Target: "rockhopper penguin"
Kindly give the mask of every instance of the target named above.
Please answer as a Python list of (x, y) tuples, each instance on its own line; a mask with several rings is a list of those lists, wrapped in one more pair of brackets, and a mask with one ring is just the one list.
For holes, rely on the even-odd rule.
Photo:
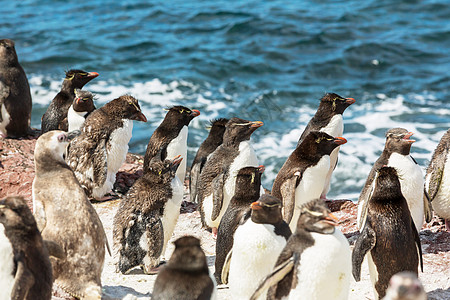
[(25, 73), (19, 62), (15, 49), (15, 42), (9, 39), (1, 39), (0, 42), (0, 137), (22, 137), (29, 133), (32, 105), (32, 101), (29, 84)]
[(74, 89), (80, 89), (91, 80), (100, 75), (96, 72), (86, 72), (82, 70), (72, 69), (67, 71), (60, 91), (53, 99), (42, 118), (41, 125), (41, 132), (45, 133), (51, 130), (59, 130), (68, 131), (68, 123), (67, 119), (68, 111), (74, 100), (75, 96)]
[(197, 187), (199, 180), (201, 172), (206, 162), (217, 147), (222, 144), (226, 124), (229, 120), (224, 118), (220, 118), (211, 121), (210, 131), (208, 136), (205, 140), (200, 146), (194, 159), (190, 171), (190, 202), (197, 202)]
[[(342, 136), (344, 127), (343, 122), (343, 114), (344, 110), (356, 101), (352, 98), (344, 98), (334, 93), (327, 93), (321, 98), (318, 110), (306, 127), (299, 140), (297, 145), (299, 145), (308, 134), (312, 131), (319, 131), (324, 132), (334, 137)], [(321, 194), (321, 198), (325, 199), (330, 188), (331, 176), (337, 164), (338, 159), (339, 147), (338, 147), (331, 153), (330, 157), (331, 161), (330, 166), (325, 183), (324, 188)]]
[(68, 155), (66, 159), (69, 165), (74, 171), (77, 178), (89, 197), (101, 200), (103, 196), (112, 190), (116, 178), (116, 174), (121, 166), (125, 161), (128, 150), (128, 144), (132, 136), (133, 120), (146, 122), (147, 120), (139, 106), (138, 100), (128, 94), (117, 98), (91, 113), (86, 120), (79, 136), (72, 140), (68, 149)]
[(289, 224), (291, 230), (295, 230), (300, 212), (299, 207), (303, 204), (314, 199), (319, 198), (323, 189), (323, 185), (326, 180), (331, 161), (330, 153), (339, 146), (347, 142), (343, 137), (334, 137), (324, 132), (315, 131), (311, 131), (302, 141), (288, 158), (278, 173), (272, 188), (272, 195), (282, 200), (284, 220)]
[(360, 281), (361, 265), (366, 255), (368, 256), (369, 271), (374, 290), (375, 300), (384, 297), (390, 278), (395, 274), (402, 271), (411, 271), (417, 275), (419, 263), (421, 269), (423, 269), (421, 245), (418, 233), (411, 217), (407, 202), (402, 193), (399, 177), (395, 168), (384, 166), (378, 170), (374, 182), (374, 189), (368, 201), (366, 218), (362, 222), (361, 233), (355, 243), (352, 256), (353, 275), (356, 281)]

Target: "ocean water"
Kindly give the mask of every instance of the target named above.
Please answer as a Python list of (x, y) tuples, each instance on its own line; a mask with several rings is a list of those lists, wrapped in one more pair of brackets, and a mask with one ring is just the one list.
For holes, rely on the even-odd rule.
[(341, 147), (339, 162), (333, 176), (330, 198), (348, 198), (356, 200), (372, 165), (383, 149), (385, 130), (394, 127), (403, 127), (415, 133), (412, 154), (425, 170), (438, 141), (450, 125), (450, 21), (450, 7), (447, 1), (355, 1), (150, 1), (1, 1), (0, 38), (15, 39), (19, 59), (27, 74), (32, 89), (33, 103), (32, 126), (39, 128), (41, 116), (60, 87), (66, 69), (77, 68), (97, 72), (101, 75), (84, 87), (97, 95), (97, 107), (125, 93), (137, 97), (149, 123), (136, 122), (129, 151), (142, 154), (152, 133), (165, 116), (164, 107), (177, 104), (201, 110), (201, 115), (191, 123), (188, 142), (189, 146), (188, 165), (192, 162), (195, 152), (208, 133), (205, 127), (211, 118), (236, 116), (252, 120), (262, 120), (265, 125), (256, 131), (252, 138), (257, 155), (266, 168), (262, 182), (270, 189), (277, 172), (294, 148), (301, 133), (317, 108), (322, 94), (332, 92), (357, 99), (344, 114), (344, 136), (349, 142)]

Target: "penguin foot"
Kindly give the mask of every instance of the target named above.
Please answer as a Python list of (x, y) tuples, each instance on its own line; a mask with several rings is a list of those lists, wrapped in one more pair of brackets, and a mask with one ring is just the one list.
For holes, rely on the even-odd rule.
[(91, 198), (90, 200), (95, 203), (97, 202), (101, 202), (114, 200), (119, 198), (121, 197), (117, 194), (113, 192), (111, 192), (98, 199), (96, 198)]
[(212, 233), (215, 240), (217, 238), (218, 228), (217, 227), (213, 227), (212, 229)]
[(166, 263), (166, 261), (161, 261), (159, 265), (155, 267), (148, 269), (144, 266), (143, 270), (145, 274), (150, 275), (154, 275), (158, 274), (161, 269)]

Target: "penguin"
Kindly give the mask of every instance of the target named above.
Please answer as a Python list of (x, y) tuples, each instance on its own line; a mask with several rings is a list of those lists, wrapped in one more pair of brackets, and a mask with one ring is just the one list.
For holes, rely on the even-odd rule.
[(75, 98), (73, 102), (68, 111), (67, 117), (68, 125), (68, 133), (76, 130), (80, 130), (85, 120), (90, 113), (95, 110), (95, 106), (93, 102), (94, 98), (91, 92), (78, 89), (75, 89)]
[(409, 138), (414, 134), (403, 128), (394, 128), (386, 131), (386, 141), (384, 149), (382, 153), (373, 166), (359, 197), (358, 204), (358, 208), (357, 223), (358, 229), (362, 229), (362, 223), (367, 210), (368, 199), (373, 191), (374, 180), (376, 172), (384, 165), (396, 168), (400, 179), (402, 193), (406, 200), (417, 230), (419, 233), (423, 224), (424, 214), (427, 222), (431, 221), (432, 215), (427, 196), (428, 196), (424, 188), (424, 180), (421, 168), (410, 154), (411, 145), (416, 141)]
[(415, 273), (408, 271), (404, 271), (396, 274), (390, 279), (388, 288), (386, 291), (386, 295), (382, 300), (427, 300), (427, 296), (425, 292), (422, 284)]
[(288, 224), (282, 220), (281, 205), (281, 201), (273, 196), (267, 194), (263, 194), (258, 201), (251, 203), (251, 212), (244, 215), (241, 220), (241, 223), (234, 233), (234, 242), (231, 250), (227, 255), (221, 276), (223, 283), (228, 284), (233, 299), (249, 299), (257, 287), (260, 280), (270, 273), (275, 265), (278, 256), (285, 246), (291, 234)]
[(41, 236), (34, 218), (23, 197), (9, 197), (0, 201), (0, 287), (0, 299), (51, 299), (52, 286), (53, 282), (52, 273), (52, 268), (49, 257), (49, 252), (55, 249), (58, 251), (51, 253), (61, 258), (64, 257), (63, 250), (57, 245), (49, 241), (44, 241)]
[(411, 271), (418, 275), (418, 265), (423, 270), (422, 253), (420, 239), (409, 210), (405, 197), (403, 196), (399, 176), (395, 168), (384, 166), (379, 169), (376, 175), (373, 193), (368, 200), (367, 213), (361, 232), (356, 241), (352, 255), (352, 270), (354, 278), (358, 283), (361, 273), (361, 265), (365, 256), (368, 256), (369, 271), (376, 300), (384, 297), (388, 287), (389, 279), (395, 274), (402, 271)]
[(41, 132), (45, 133), (52, 130), (59, 130), (68, 131), (68, 120), (67, 122), (68, 111), (75, 98), (75, 89), (82, 89), (83, 86), (93, 79), (100, 75), (96, 72), (88, 72), (76, 69), (71, 69), (65, 73), (65, 77), (60, 92), (55, 96), (42, 117), (41, 124)]
[[(307, 125), (300, 138), (299, 137), (298, 146), (311, 131), (319, 131), (324, 132), (334, 137), (342, 136), (344, 127), (343, 122), (343, 114), (346, 108), (355, 102), (355, 98), (344, 98), (334, 93), (327, 93), (320, 99), (320, 103), (317, 111)], [(339, 147), (338, 147), (331, 153), (330, 157), (331, 161), (330, 166), (325, 183), (324, 188), (321, 194), (321, 198), (326, 199), (326, 195), (330, 188), (331, 176), (337, 164), (338, 159)]]
[(431, 160), (426, 172), (426, 178), (425, 183), (434, 211), (441, 217), (445, 219), (446, 229), (450, 232), (450, 160), (449, 156), (450, 140), (450, 128), (442, 137), (437, 147), (434, 152)]
[(141, 110), (137, 99), (129, 95), (124, 95), (111, 101), (100, 108), (92, 112), (85, 121), (81, 131), (81, 134), (72, 140), (68, 149), (67, 163), (73, 169), (75, 174), (81, 185), (85, 190), (88, 197), (100, 200), (106, 200), (103, 196), (111, 191), (115, 182), (116, 174), (121, 166), (125, 161), (128, 150), (128, 143), (132, 137), (133, 120), (146, 122), (147, 120)]
[(227, 255), (233, 247), (233, 236), (243, 215), (250, 213), (250, 205), (258, 200), (260, 196), (261, 176), (264, 171), (264, 166), (262, 165), (258, 167), (246, 167), (239, 170), (236, 178), (235, 189), (235, 193), (219, 225), (216, 243), (216, 247), (215, 272), (215, 276), (217, 283), (221, 284), (221, 276), (223, 265)]
[(333, 299), (337, 300), (348, 299), (349, 288), (351, 275), (351, 253), (349, 243), (340, 230), (336, 228), (338, 220), (332, 215), (323, 199), (314, 199), (301, 206), (297, 227), (279, 256), (272, 272), (263, 279), (250, 299), (254, 300), (264, 295), (268, 288), (267, 299)]
[(73, 136), (62, 131), (56, 130), (44, 134), (39, 137), (36, 143), (34, 155), (35, 167), (35, 177), (32, 185), (33, 213), (42, 236), (46, 240), (52, 241), (61, 246), (66, 256), (64, 259), (50, 257), (52, 265), (53, 274), (56, 284), (72, 296), (83, 299), (101, 299), (101, 276), (105, 255), (105, 245), (109, 249), (104, 229), (101, 221), (94, 208), (87, 198), (74, 173), (64, 160), (63, 156), (66, 148)]
[(258, 160), (250, 141), (251, 134), (264, 124), (260, 121), (250, 121), (234, 117), (227, 122), (222, 144), (214, 151), (206, 163), (200, 176), (200, 181), (198, 185), (198, 194), (200, 206), (200, 212), (203, 227), (212, 229), (213, 234), (216, 235), (220, 221), (228, 206), (231, 199), (235, 192), (235, 179), (239, 170), (248, 166), (258, 167)]
[(222, 144), (224, 132), (225, 132), (225, 126), (229, 119), (224, 118), (221, 118), (210, 121), (210, 131), (208, 136), (205, 140), (200, 146), (194, 159), (190, 171), (190, 201), (196, 203), (197, 203), (197, 187), (200, 175), (201, 172), (206, 162), (217, 147)]
[(175, 173), (182, 160), (179, 155), (172, 160), (160, 161), (157, 155), (150, 161), (147, 171), (135, 183), (121, 202), (113, 222), (114, 255), (116, 264), (116, 272), (126, 273), (136, 266), (140, 266), (146, 274), (156, 274), (159, 270), (159, 266), (169, 240), (171, 237), (178, 218), (183, 197), (183, 186)]
[(29, 84), (25, 72), (19, 62), (15, 47), (14, 41), (9, 39), (1, 39), (0, 42), (0, 137), (14, 137), (14, 138), (26, 136), (30, 131), (30, 124), (32, 105), (32, 101)]
[(144, 158), (144, 173), (148, 169), (150, 160), (158, 153), (161, 153), (161, 160), (163, 160), (167, 157), (174, 157), (180, 154), (184, 159), (178, 169), (177, 175), (181, 182), (184, 183), (186, 170), (187, 144), (188, 126), (192, 119), (200, 115), (198, 110), (192, 110), (183, 106), (174, 106), (167, 109), (168, 111), (163, 121), (155, 131), (150, 138)]
[(152, 298), (154, 300), (179, 299), (190, 300), (205, 299), (203, 300), (211, 299), (212, 300), (217, 298), (217, 290), (216, 285), (209, 272), (205, 254), (200, 245), (200, 240), (192, 236), (185, 236), (178, 239), (174, 242), (175, 249), (168, 263), (162, 268), (157, 277), (153, 289)]
[(346, 139), (339, 137), (334, 137), (324, 132), (315, 131), (311, 131), (302, 141), (288, 158), (278, 173), (273, 184), (272, 191), (272, 195), (282, 200), (284, 220), (289, 224), (293, 232), (297, 226), (297, 221), (300, 213), (299, 206), (309, 201), (320, 197), (323, 189), (323, 185), (327, 179), (328, 170), (330, 169), (331, 159), (330, 154), (339, 146), (346, 143)]

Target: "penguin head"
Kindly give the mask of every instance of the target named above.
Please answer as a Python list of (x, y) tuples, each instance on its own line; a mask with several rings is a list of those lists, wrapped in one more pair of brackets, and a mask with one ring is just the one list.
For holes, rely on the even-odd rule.
[(33, 216), (31, 211), (22, 197), (9, 197), (0, 201), (0, 221), (5, 227), (5, 229), (11, 229), (36, 228), (36, 222)]
[(389, 286), (386, 292), (386, 299), (426, 299), (426, 294), (422, 284), (415, 273), (410, 271), (404, 271), (396, 274), (392, 276), (389, 282)]
[(397, 171), (394, 167), (382, 166), (378, 171), (376, 175), (374, 191), (372, 197), (374, 199), (383, 199), (383, 201), (389, 201), (392, 199), (396, 199), (402, 196), (401, 190), (401, 186)]
[(75, 69), (71, 69), (65, 73), (65, 77), (64, 82), (67, 84), (71, 84), (72, 88), (76, 88), (80, 89), (86, 84), (90, 81), (100, 75), (96, 72), (88, 72), (81, 70)]
[(75, 89), (74, 92), (75, 92), (75, 96), (73, 104), (73, 107), (74, 111), (79, 112), (89, 112), (94, 111), (95, 107), (93, 103), (94, 98), (92, 93), (88, 91), (79, 89)]
[(242, 141), (249, 140), (253, 132), (260, 127), (263, 126), (263, 122), (259, 121), (250, 121), (234, 117), (227, 122), (223, 140), (224, 143), (238, 143)]
[(301, 153), (308, 155), (313, 155), (313, 154), (322, 156), (323, 155), (330, 155), (333, 150), (337, 147), (347, 142), (346, 138), (340, 137), (334, 137), (324, 132), (315, 131), (311, 131), (300, 144), (298, 147), (301, 148)]
[(331, 214), (325, 202), (321, 199), (316, 199), (308, 202), (300, 207), (300, 214), (297, 225), (297, 231), (301, 228), (307, 231), (311, 232), (315, 232), (323, 234), (333, 234), (335, 230), (335, 226), (339, 225), (335, 216)]
[(71, 139), (71, 138), (76, 135), (72, 135), (73, 132), (69, 133), (62, 131), (58, 130), (54, 130), (43, 134), (38, 139), (36, 143), (34, 156), (36, 161), (43, 163), (48, 162), (48, 160), (53, 160), (60, 161), (64, 162), (64, 156), (68, 145)]
[(208, 272), (208, 268), (205, 255), (201, 247), (199, 239), (192, 236), (185, 236), (178, 239), (174, 242), (175, 248), (173, 253), (166, 267), (186, 272), (194, 272), (203, 271)]
[(247, 199), (250, 197), (254, 199), (253, 196), (259, 197), (260, 192), (261, 180), (262, 173), (264, 172), (265, 168), (263, 165), (256, 167), (249, 167), (241, 168), (238, 172), (236, 177), (235, 190), (235, 196), (242, 196)]
[(219, 119), (214, 119), (210, 121), (210, 126), (209, 126), (206, 128), (210, 130), (210, 135), (213, 134), (211, 135), (223, 136), (224, 133), (226, 128), (226, 124), (229, 120), (230, 119), (222, 118), (217, 118)]
[(276, 224), (282, 221), (282, 210), (281, 212), (282, 204), (279, 199), (268, 194), (262, 194), (258, 201), (251, 203), (251, 218), (254, 223), (267, 224)]
[(195, 109), (192, 110), (186, 107), (182, 106), (174, 106), (164, 109), (168, 111), (167, 115), (166, 113), (165, 121), (166, 123), (170, 123), (177, 127), (188, 126), (191, 121), (191, 120), (200, 115), (199, 111)]
[(166, 159), (163, 161), (160, 160), (160, 155), (156, 155), (149, 163), (149, 167), (146, 173), (147, 178), (149, 178), (152, 182), (161, 183), (168, 183), (172, 181), (176, 174), (176, 172), (183, 158), (179, 155), (172, 159)]
[(145, 116), (142, 112), (139, 105), (138, 100), (130, 95), (123, 95), (113, 100), (105, 105), (105, 109), (108, 109), (110, 113), (123, 119), (127, 119), (145, 122), (147, 122), (147, 118)]
[(3, 65), (8, 65), (16, 63), (18, 59), (15, 48), (15, 44), (13, 40), (7, 39), (1, 39), (0, 42), (0, 64)]
[(327, 93), (320, 100), (322, 105), (326, 106), (328, 111), (332, 112), (334, 114), (342, 114), (348, 106), (356, 102), (354, 98), (344, 98), (334, 93)]
[(409, 155), (412, 144), (416, 141), (409, 138), (414, 134), (412, 132), (408, 132), (405, 128), (392, 128), (386, 132), (386, 139), (385, 150), (391, 153), (395, 152), (404, 155)]

